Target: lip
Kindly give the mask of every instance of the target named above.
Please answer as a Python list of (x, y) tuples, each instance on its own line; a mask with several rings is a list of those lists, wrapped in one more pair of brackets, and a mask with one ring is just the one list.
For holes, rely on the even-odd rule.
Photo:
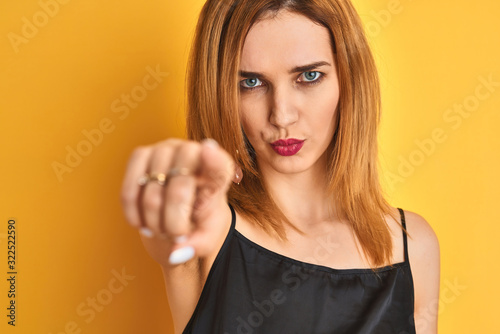
[(271, 144), (271, 145), (276, 146), (287, 146), (304, 142), (304, 140), (294, 139), (296, 138), (291, 138), (289, 139), (280, 139), (272, 143)]
[(303, 145), (305, 140), (301, 140), (293, 138), (289, 138), (291, 139), (281, 139), (274, 142), (270, 144), (274, 151), (279, 154), (283, 156), (291, 156), (296, 154), (301, 149)]

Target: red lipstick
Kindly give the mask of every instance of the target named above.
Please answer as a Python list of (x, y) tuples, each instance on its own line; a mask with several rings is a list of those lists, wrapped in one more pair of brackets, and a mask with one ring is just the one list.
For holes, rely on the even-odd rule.
[(283, 156), (291, 156), (296, 154), (302, 147), (304, 143), (304, 140), (300, 140), (292, 138), (288, 139), (281, 139), (274, 142), (270, 144), (272, 148), (273, 148), (275, 152)]

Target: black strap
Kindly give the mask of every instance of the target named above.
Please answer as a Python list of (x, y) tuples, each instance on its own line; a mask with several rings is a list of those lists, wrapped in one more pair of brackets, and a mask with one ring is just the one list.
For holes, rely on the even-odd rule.
[(233, 231), (235, 229), (236, 217), (234, 209), (230, 203), (228, 203), (229, 207), (231, 211), (232, 218), (231, 223), (230, 231)]
[(404, 210), (400, 208), (397, 209), (399, 210), (401, 217), (401, 223), (404, 229), (403, 232), (404, 251), (404, 261), (407, 262), (408, 262), (409, 258), (408, 254), (407, 235), (405, 232), (406, 230), (406, 224), (405, 219)]

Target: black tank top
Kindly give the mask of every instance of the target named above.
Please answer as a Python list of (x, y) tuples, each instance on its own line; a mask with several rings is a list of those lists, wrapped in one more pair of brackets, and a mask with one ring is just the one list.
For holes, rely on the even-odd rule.
[[(235, 229), (235, 212), (230, 204), (232, 219), (230, 230), (212, 266), (194, 312), (183, 333), (208, 334), (282, 334), (299, 334), (322, 333), (349, 334), (367, 333), (374, 334), (415, 334), (414, 319), (414, 294), (413, 281), (408, 256), (406, 235), (403, 231), (404, 249), (404, 262), (378, 268), (373, 272), (370, 268), (350, 269), (336, 269), (295, 260), (269, 250), (249, 240)], [(406, 229), (404, 211), (398, 207), (402, 224)]]

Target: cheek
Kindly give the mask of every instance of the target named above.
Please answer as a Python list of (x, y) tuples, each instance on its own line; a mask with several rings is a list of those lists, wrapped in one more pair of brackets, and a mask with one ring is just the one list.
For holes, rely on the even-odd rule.
[(240, 120), (242, 129), (251, 146), (252, 146), (255, 151), (260, 151), (260, 145), (262, 145), (262, 135), (260, 131), (263, 125), (258, 123), (258, 122), (253, 115), (247, 114), (244, 112), (240, 112)]
[(255, 129), (259, 127), (255, 125), (255, 120), (253, 120), (252, 113), (247, 109), (243, 106), (240, 104), (239, 112), (241, 127), (245, 135), (249, 142), (255, 150), (256, 141), (255, 139), (257, 135), (255, 131)]
[(338, 90), (333, 90), (337, 93), (332, 94), (332, 89), (328, 91), (324, 91), (322, 94), (318, 94), (314, 100), (315, 102), (314, 106), (315, 110), (314, 116), (311, 121), (314, 125), (315, 130), (318, 134), (322, 133), (326, 136), (332, 136), (335, 129), (335, 121), (339, 99)]
[(243, 97), (239, 105), (239, 114), (242, 126), (248, 138), (252, 137), (257, 136), (258, 132), (264, 127), (266, 122), (265, 115), (265, 108), (255, 99), (245, 98)]

